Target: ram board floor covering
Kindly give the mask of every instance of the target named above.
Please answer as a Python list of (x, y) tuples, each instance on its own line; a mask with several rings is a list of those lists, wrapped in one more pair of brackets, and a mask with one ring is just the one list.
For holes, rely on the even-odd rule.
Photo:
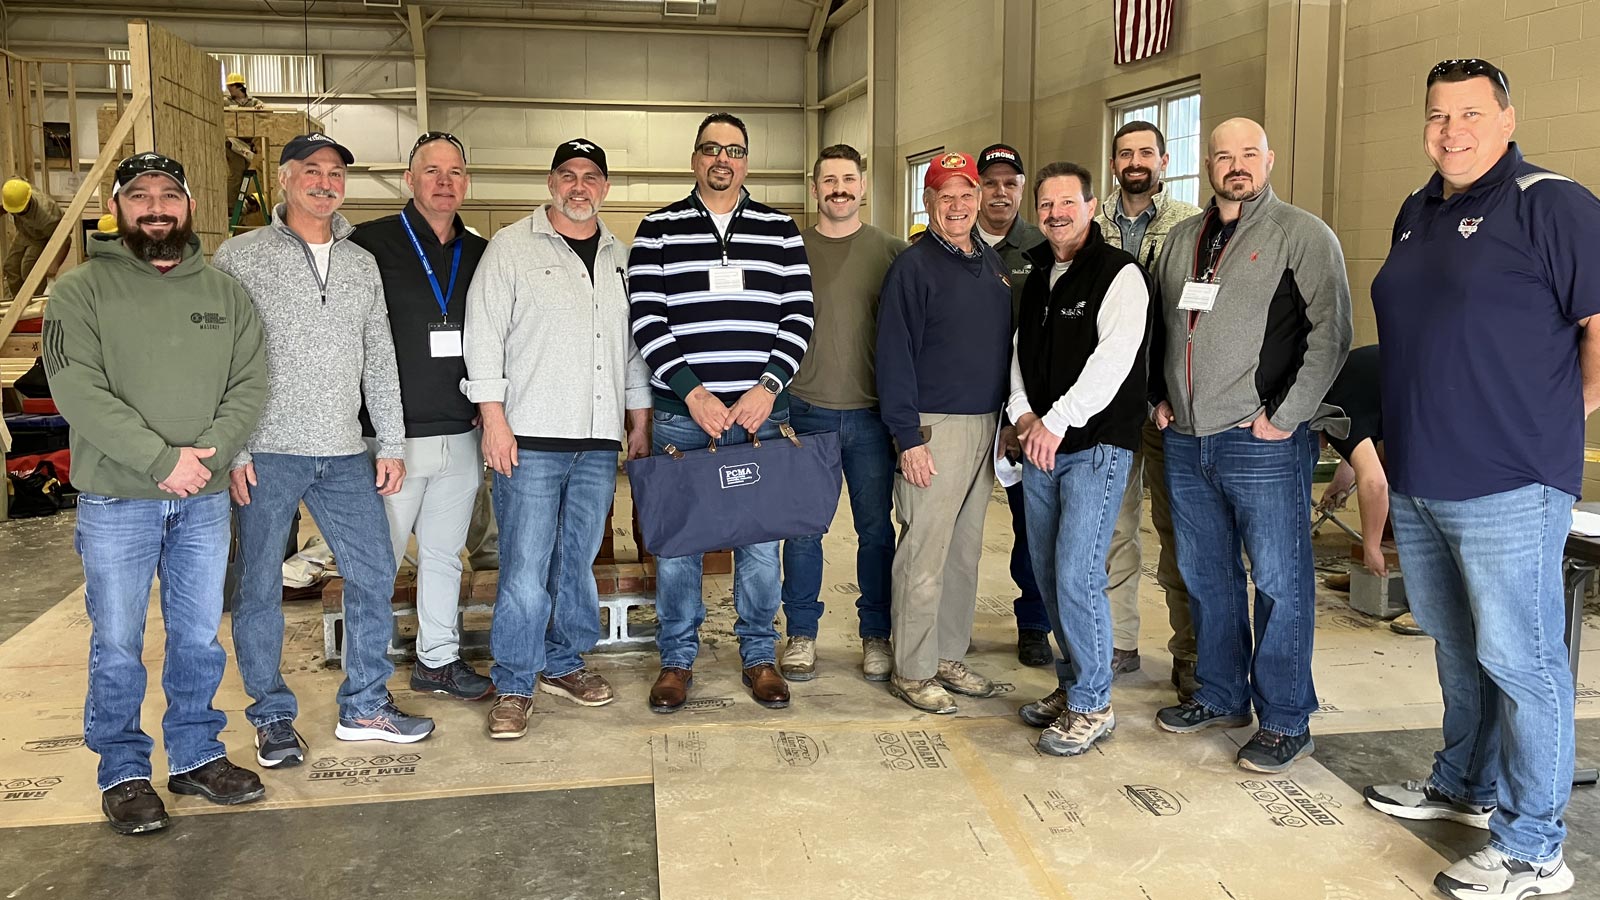
[[(343, 743), (332, 735), (340, 671), (323, 666), (320, 607), (288, 604), (283, 669), (302, 706), (298, 726), (310, 748), (305, 766), (264, 773), (265, 800), (228, 809), (167, 793), (163, 774), (154, 779), (174, 819), (167, 831), (137, 838), (117, 837), (102, 823), (94, 781), (95, 757), (82, 746), (82, 710), (89, 633), (80, 587), (0, 643), (0, 898), (340, 896), (357, 891), (401, 898), (732, 897), (1054, 897), (1156, 900), (1422, 897), (1439, 868), (1482, 843), (1482, 833), (1440, 822), (1405, 826), (1362, 805), (1362, 784), (1421, 776), (1437, 741), (1440, 710), (1429, 639), (1399, 637), (1319, 584), (1315, 674), (1321, 707), (1311, 724), (1320, 752), (1276, 777), (1236, 769), (1232, 757), (1251, 729), (1180, 736), (1157, 731), (1152, 714), (1171, 701), (1163, 600), (1153, 578), (1155, 539), (1147, 528), (1141, 671), (1119, 677), (1112, 693), (1118, 722), (1113, 738), (1075, 760), (1041, 756), (1015, 710), (1053, 687), (1050, 671), (1018, 665), (1006, 553), (1012, 540), (1003, 494), (990, 505), (971, 664), (1002, 684), (998, 697), (962, 701), (954, 716), (922, 715), (861, 678), (854, 618), (853, 535), (845, 503), (828, 538), (818, 676), (792, 686), (794, 704), (781, 712), (758, 707), (740, 685), (729, 576), (706, 578), (708, 617), (690, 705), (676, 716), (651, 715), (644, 701), (658, 664), (653, 651), (594, 654), (589, 663), (613, 682), (618, 701), (589, 710), (541, 694), (527, 738), (502, 742), (485, 738), (486, 707), (409, 693), (403, 663), (390, 683), (402, 708), (436, 717), (437, 733), (419, 744)], [(1600, 897), (1600, 801), (1582, 789), (1574, 793), (1567, 854), (1580, 879), (1574, 897)], [(1579, 762), (1600, 757), (1600, 634), (1586, 628), (1579, 706)], [(255, 765), (226, 616), (222, 640), (231, 661), (216, 704), (230, 716), (223, 739), (236, 763)], [(147, 627), (147, 731), (159, 726), (163, 629), (154, 601)], [(70, 574), (77, 560), (54, 541), (27, 541), (35, 565)], [(1339, 570), (1349, 542), (1329, 527), (1316, 545), (1324, 569)], [(3, 523), (0, 548), (10, 547), (22, 523)], [(7, 583), (27, 574), (7, 553)], [(158, 735), (155, 771), (166, 772)]]

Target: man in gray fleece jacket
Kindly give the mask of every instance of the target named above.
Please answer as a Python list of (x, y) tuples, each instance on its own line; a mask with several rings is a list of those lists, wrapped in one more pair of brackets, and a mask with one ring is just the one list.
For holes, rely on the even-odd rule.
[[(271, 225), (227, 240), (214, 255), (214, 266), (236, 278), (250, 296), (265, 331), (269, 387), (260, 421), (229, 475), (237, 510), (242, 568), (232, 627), (239, 670), (252, 702), (245, 715), (257, 729), (258, 762), (265, 767), (293, 766), (304, 760), (304, 744), (293, 726), (298, 702), (280, 674), (284, 619), (281, 607), (281, 554), (295, 512), (303, 499), (335, 555), (344, 583), (344, 683), (339, 692), (339, 720), (334, 734), (341, 740), (419, 741), (432, 731), (432, 721), (396, 710), (385, 685), (394, 668), (385, 654), (392, 631), (390, 605), (396, 566), (381, 495), (398, 492), (404, 477), (404, 428), (397, 367), (380, 276), (372, 254), (348, 240), (354, 228), (336, 211), (343, 201), (345, 172), (354, 155), (327, 137), (316, 133), (290, 140), (281, 153), (280, 176), (285, 202), (276, 208)], [(376, 467), (368, 455), (358, 418), (364, 395), (379, 442)]]
[[(1173, 228), (1156, 268), (1159, 315), (1153, 337), (1151, 390), (1157, 425), (1164, 429), (1166, 466), (1180, 570), (1189, 590), (1196, 637), (1198, 690), (1191, 699), (1157, 713), (1159, 727), (1180, 733), (1250, 724), (1253, 705), (1261, 727), (1237, 755), (1241, 767), (1275, 773), (1313, 751), (1307, 721), (1318, 705), (1311, 678), (1314, 589), (1309, 517), (1311, 477), (1325, 420), (1324, 395), (1344, 362), (1352, 334), (1349, 290), (1339, 241), (1321, 220), (1276, 198), (1267, 182), (1274, 159), (1261, 126), (1244, 118), (1224, 122), (1211, 135), (1206, 165), (1216, 197), (1205, 211)], [(1253, 647), (1241, 543), (1249, 555), (1256, 589)]]

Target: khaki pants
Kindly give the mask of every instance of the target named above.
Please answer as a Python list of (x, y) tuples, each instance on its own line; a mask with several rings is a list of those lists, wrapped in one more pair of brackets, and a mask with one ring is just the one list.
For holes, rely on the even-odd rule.
[(920, 423), (932, 429), (928, 445), (938, 472), (927, 489), (916, 487), (897, 474), (894, 491), (894, 510), (902, 531), (893, 562), (891, 622), (895, 674), (904, 679), (923, 680), (935, 676), (939, 659), (962, 660), (970, 643), (975, 611), (979, 561), (982, 553), (985, 515), (994, 484), (992, 453), (998, 415), (923, 415)]
[(1108, 559), (1108, 592), (1111, 602), (1114, 648), (1121, 650), (1137, 650), (1140, 625), (1138, 594), (1141, 573), (1140, 510), (1144, 487), (1149, 485), (1152, 521), (1161, 543), (1156, 578), (1165, 594), (1173, 634), (1167, 645), (1174, 659), (1193, 661), (1196, 657), (1196, 644), (1187, 591), (1178, 567), (1169, 495), (1164, 475), (1164, 456), (1161, 432), (1152, 422), (1147, 422), (1142, 433), (1142, 451), (1136, 455), (1119, 511)]

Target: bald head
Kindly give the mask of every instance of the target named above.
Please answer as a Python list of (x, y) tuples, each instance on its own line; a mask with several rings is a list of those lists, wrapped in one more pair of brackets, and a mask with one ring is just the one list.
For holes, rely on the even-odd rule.
[(1210, 182), (1219, 199), (1235, 203), (1257, 196), (1267, 185), (1275, 157), (1268, 145), (1267, 135), (1260, 124), (1247, 118), (1234, 118), (1223, 122), (1212, 131), (1208, 140), (1207, 168)]

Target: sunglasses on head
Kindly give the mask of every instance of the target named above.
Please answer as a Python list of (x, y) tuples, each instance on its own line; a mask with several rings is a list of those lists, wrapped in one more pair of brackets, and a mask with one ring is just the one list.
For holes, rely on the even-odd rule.
[(715, 142), (707, 141), (696, 146), (697, 152), (704, 156), (714, 158), (721, 154), (725, 154), (731, 159), (742, 159), (746, 157), (748, 152), (747, 148), (741, 145), (723, 145)]
[(413, 161), (417, 153), (425, 144), (438, 140), (445, 140), (452, 144), (461, 154), (463, 161), (467, 158), (464, 146), (460, 140), (451, 133), (440, 131), (431, 131), (421, 135), (414, 144), (408, 158), (408, 162)]
[(1507, 77), (1499, 68), (1485, 60), (1473, 58), (1443, 60), (1430, 70), (1425, 86), (1431, 87), (1437, 80), (1456, 74), (1461, 74), (1471, 77), (1486, 77), (1494, 81), (1509, 97), (1509, 85)]

